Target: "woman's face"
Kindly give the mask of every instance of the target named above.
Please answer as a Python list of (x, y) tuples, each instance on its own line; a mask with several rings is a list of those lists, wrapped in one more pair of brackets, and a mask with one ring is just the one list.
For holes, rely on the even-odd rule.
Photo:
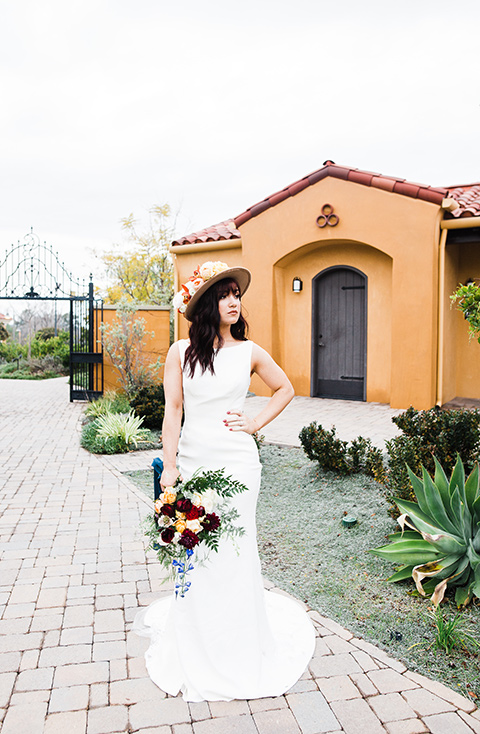
[(228, 286), (226, 290), (220, 294), (218, 305), (220, 318), (220, 325), (225, 326), (235, 324), (239, 319), (241, 308), (241, 304), (240, 291), (235, 282), (234, 284)]

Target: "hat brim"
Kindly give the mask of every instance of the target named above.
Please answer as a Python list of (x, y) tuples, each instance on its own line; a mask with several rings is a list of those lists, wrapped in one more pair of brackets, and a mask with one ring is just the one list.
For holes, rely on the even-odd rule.
[(184, 315), (187, 320), (191, 321), (196, 307), (201, 296), (212, 286), (218, 281), (226, 279), (231, 279), (236, 280), (242, 297), (250, 285), (251, 279), (251, 273), (248, 269), (241, 267), (230, 268), (214, 276), (207, 281), (197, 290), (188, 303)]

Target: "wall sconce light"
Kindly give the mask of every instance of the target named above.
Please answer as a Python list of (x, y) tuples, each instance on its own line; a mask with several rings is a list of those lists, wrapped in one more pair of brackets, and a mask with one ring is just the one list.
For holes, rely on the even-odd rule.
[(292, 290), (294, 293), (298, 293), (302, 291), (303, 287), (303, 283), (302, 281), (299, 277), (295, 277), (293, 280), (292, 285)]

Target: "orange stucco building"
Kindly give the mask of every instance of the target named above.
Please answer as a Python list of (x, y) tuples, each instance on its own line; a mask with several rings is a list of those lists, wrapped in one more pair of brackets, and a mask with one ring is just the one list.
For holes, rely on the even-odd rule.
[[(480, 400), (480, 345), (468, 339), (467, 326), (460, 312), (450, 308), (450, 296), (458, 284), (480, 276), (480, 184), (437, 188), (327, 163), (319, 170), (253, 206), (239, 216), (175, 241), (170, 248), (175, 260), (176, 286), (188, 278), (198, 264), (211, 259), (250, 268), (254, 279), (243, 301), (251, 328), (251, 338), (267, 349), (289, 375), (297, 394), (383, 402), (397, 408), (428, 408), (461, 396)], [(188, 324), (179, 316), (176, 327), (177, 338), (187, 336)], [(252, 391), (266, 395), (263, 384), (253, 378)]]

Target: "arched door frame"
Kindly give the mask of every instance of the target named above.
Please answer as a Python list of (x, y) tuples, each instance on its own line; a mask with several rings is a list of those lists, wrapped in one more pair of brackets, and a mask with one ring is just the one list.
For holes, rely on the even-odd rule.
[(311, 366), (310, 389), (310, 395), (315, 397), (315, 384), (317, 380), (317, 350), (318, 328), (316, 306), (316, 282), (329, 272), (337, 270), (348, 270), (356, 273), (363, 278), (365, 289), (364, 314), (365, 324), (365, 340), (364, 363), (363, 386), (363, 395), (362, 400), (366, 401), (367, 375), (367, 353), (368, 299), (368, 276), (361, 270), (352, 266), (342, 264), (338, 264), (324, 269), (312, 278), (312, 305), (311, 328)]

